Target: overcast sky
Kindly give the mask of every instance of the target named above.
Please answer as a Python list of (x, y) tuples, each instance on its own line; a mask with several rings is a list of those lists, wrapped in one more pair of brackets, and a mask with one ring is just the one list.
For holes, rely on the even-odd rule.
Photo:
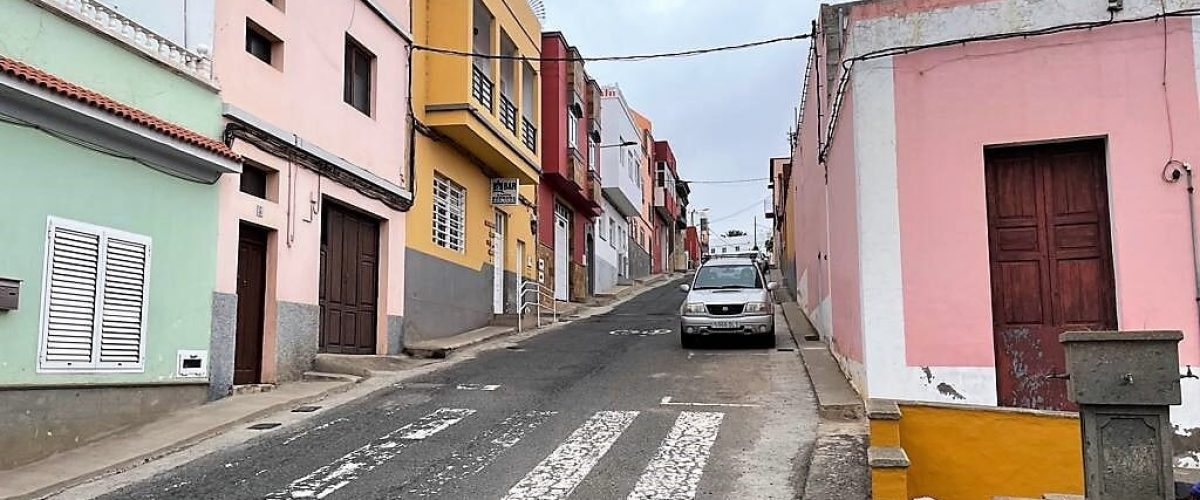
[[(669, 140), (678, 159), (680, 177), (687, 180), (717, 180), (768, 177), (769, 157), (788, 155), (787, 135), (798, 100), (808, 48), (807, 41), (790, 41), (768, 46), (683, 58), (635, 62), (588, 62), (588, 72), (603, 85), (618, 83), (632, 106), (652, 120), (656, 140)], [(546, 29), (562, 31), (570, 43), (578, 47), (584, 57), (673, 51), (734, 44), (808, 32), (819, 2), (809, 0), (544, 0), (547, 11)], [(689, 203), (693, 209), (709, 208), (714, 234), (737, 228), (749, 233), (757, 214), (760, 234), (769, 234), (769, 224), (763, 220), (763, 200), (769, 193), (765, 182), (719, 185), (693, 184)]]

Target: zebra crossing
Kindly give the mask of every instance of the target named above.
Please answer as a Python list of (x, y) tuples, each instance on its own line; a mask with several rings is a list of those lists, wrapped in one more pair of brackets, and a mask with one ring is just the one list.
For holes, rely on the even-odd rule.
[[(638, 411), (598, 411), (589, 417), (550, 453), (505, 492), (497, 491), (494, 497), (506, 500), (558, 500), (570, 497), (642, 412)], [(476, 410), (465, 408), (440, 408), (397, 428), (315, 470), (267, 496), (269, 500), (337, 498), (336, 493), (379, 468), (417, 443), (444, 432), (451, 433), (457, 424), (471, 418), (479, 418)], [(725, 416), (721, 411), (681, 411), (651, 459), (645, 466), (627, 498), (631, 500), (691, 499), (696, 497), (698, 487)], [(429, 465), (412, 480), (395, 488), (401, 498), (422, 498), (433, 497), (485, 470), (542, 425), (560, 415), (552, 411), (520, 411), (491, 426), (464, 446), (467, 451), (454, 453)]]

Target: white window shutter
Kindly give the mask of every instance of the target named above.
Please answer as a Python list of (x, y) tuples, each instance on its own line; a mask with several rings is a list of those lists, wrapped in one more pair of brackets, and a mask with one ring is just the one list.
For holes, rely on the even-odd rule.
[(94, 333), (100, 262), (100, 235), (76, 231), (60, 227), (53, 227), (50, 234), (46, 285), (45, 342), (43, 350), (43, 366), (69, 368), (75, 366), (91, 366), (94, 346)]
[(103, 303), (99, 336), (100, 350), (98, 362), (103, 366), (122, 368), (141, 366), (143, 355), (145, 305), (149, 249), (147, 244), (111, 236), (106, 238), (103, 281)]

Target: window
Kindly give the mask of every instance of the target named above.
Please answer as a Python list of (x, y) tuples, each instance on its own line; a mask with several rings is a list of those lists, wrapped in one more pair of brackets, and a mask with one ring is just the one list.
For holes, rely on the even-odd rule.
[(465, 246), (465, 215), (466, 189), (442, 176), (434, 175), (434, 196), (433, 239), (435, 244), (455, 251), (462, 252)]
[(282, 58), (280, 52), (282, 45), (282, 41), (251, 20), (247, 19), (246, 23), (245, 50), (249, 53), (265, 63), (278, 68), (282, 62)]
[(352, 38), (347, 35), (345, 51), (345, 62), (344, 101), (368, 116), (372, 115), (371, 107), (372, 93), (372, 79), (375, 56)]
[(274, 199), (273, 193), (269, 192), (274, 180), (275, 173), (265, 168), (246, 161), (243, 165), (243, 170), (240, 180), (240, 191), (255, 197), (263, 199)]
[(595, 170), (597, 167), (596, 163), (597, 151), (597, 144), (593, 140), (589, 139), (588, 142), (588, 165), (590, 170)]
[(603, 240), (607, 240), (605, 229), (605, 217), (597, 217), (597, 226), (598, 226), (597, 230), (599, 237)]
[(615, 222), (613, 218), (609, 217), (608, 221), (610, 245), (616, 247), (616, 231)]
[(38, 370), (99, 371), (143, 371), (146, 319), (145, 302), (148, 293), (148, 275), (150, 259), (150, 238), (73, 221), (51, 218), (49, 223), (42, 304), (42, 323)]
[(568, 112), (567, 129), (567, 138), (569, 147), (577, 149), (578, 126), (579, 118), (574, 112), (569, 110)]

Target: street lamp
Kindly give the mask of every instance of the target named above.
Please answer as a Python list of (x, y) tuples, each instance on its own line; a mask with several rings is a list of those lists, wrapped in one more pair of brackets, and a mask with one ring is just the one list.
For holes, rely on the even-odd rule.
[(624, 147), (635, 146), (639, 144), (634, 141), (625, 141), (619, 144), (597, 145), (598, 149), (603, 149), (608, 148), (619, 147), (623, 148)]

